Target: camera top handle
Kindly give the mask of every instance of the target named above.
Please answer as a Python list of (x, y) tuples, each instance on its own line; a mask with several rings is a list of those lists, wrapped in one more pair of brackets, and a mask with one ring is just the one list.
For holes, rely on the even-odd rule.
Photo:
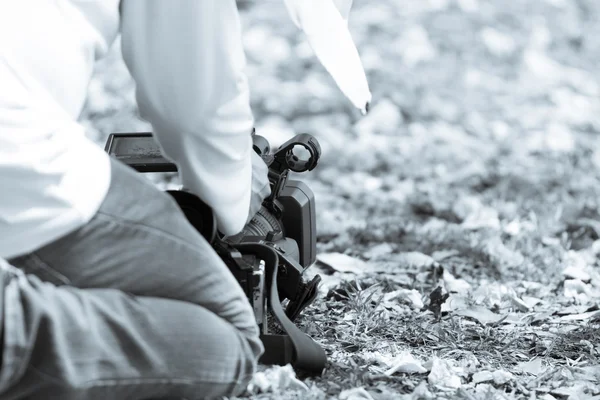
[[(254, 151), (261, 156), (269, 168), (279, 173), (289, 169), (295, 172), (303, 172), (313, 170), (317, 165), (321, 155), (321, 148), (319, 142), (311, 135), (306, 133), (298, 134), (280, 146), (273, 155), (270, 151), (270, 145), (267, 139), (262, 136), (256, 134), (256, 130), (254, 128), (252, 132), (253, 146)], [(309, 152), (310, 157), (306, 160), (301, 160), (294, 152), (295, 146), (301, 146)]]
[[(273, 162), (270, 167), (281, 172), (286, 169), (296, 172), (312, 171), (316, 166), (321, 155), (321, 150), (320, 145), (316, 139), (310, 134), (303, 133), (297, 135), (279, 147), (279, 149), (275, 152)], [(302, 146), (309, 152), (310, 156), (307, 160), (301, 160), (294, 152), (294, 148), (297, 146)]]

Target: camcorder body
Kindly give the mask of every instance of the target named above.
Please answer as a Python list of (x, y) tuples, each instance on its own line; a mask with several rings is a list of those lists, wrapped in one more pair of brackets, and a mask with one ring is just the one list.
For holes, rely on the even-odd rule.
[[(316, 260), (316, 220), (314, 192), (303, 182), (289, 177), (289, 172), (306, 172), (315, 168), (321, 155), (320, 145), (314, 137), (308, 134), (297, 135), (272, 152), (268, 140), (252, 132), (253, 147), (269, 167), (270, 196), (264, 201), (260, 210), (238, 235), (226, 237), (218, 231), (213, 210), (196, 195), (184, 190), (167, 190), (175, 200), (190, 223), (211, 245), (228, 267), (244, 291), (253, 308), (265, 350), (260, 361), (264, 364), (293, 365), (296, 370), (310, 374), (320, 374), (325, 367), (326, 357), (323, 349), (295, 325), (294, 321), (306, 307), (314, 301), (318, 293), (319, 274), (308, 281), (303, 274)], [(114, 133), (109, 136), (105, 148), (107, 153), (139, 172), (177, 172), (176, 164), (165, 158), (151, 133)], [(302, 147), (309, 158), (301, 159), (294, 151)]]

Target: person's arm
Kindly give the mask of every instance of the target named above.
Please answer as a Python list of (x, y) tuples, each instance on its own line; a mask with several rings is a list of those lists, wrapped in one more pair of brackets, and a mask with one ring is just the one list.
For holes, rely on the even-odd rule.
[(152, 124), (154, 134), (166, 156), (178, 165), (183, 185), (211, 206), (216, 215), (220, 232), (228, 235), (238, 233), (245, 225), (249, 212), (252, 171), (251, 160), (252, 144), (251, 133), (254, 122), (250, 107), (248, 83), (244, 72), (245, 60), (241, 36), (241, 25), (235, 0), (122, 0), (121, 8), (122, 24), (122, 50), (125, 61), (137, 85), (136, 96), (141, 115)]

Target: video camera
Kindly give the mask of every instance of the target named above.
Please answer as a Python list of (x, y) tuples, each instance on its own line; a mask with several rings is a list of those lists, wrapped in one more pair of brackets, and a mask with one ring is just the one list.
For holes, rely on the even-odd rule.
[[(302, 274), (316, 261), (316, 221), (314, 192), (303, 182), (289, 177), (290, 170), (297, 173), (314, 170), (321, 155), (321, 149), (317, 139), (307, 133), (297, 135), (272, 152), (268, 140), (252, 132), (253, 149), (265, 162), (269, 168), (268, 175), (272, 194), (264, 201), (260, 210), (238, 235), (226, 237), (218, 231), (215, 217), (210, 207), (194, 194), (181, 190), (167, 190), (176, 201), (188, 220), (211, 245), (229, 268), (246, 294), (254, 310), (256, 321), (260, 329), (265, 351), (260, 361), (264, 364), (291, 364), (298, 370), (314, 374), (321, 374), (327, 360), (324, 350), (293, 323), (302, 311), (313, 302), (318, 293), (319, 275), (307, 281)], [(162, 155), (160, 148), (151, 133), (114, 133), (109, 136), (105, 148), (106, 152), (139, 172), (177, 172), (177, 166)], [(294, 150), (299, 147), (309, 154), (307, 159), (300, 158)]]

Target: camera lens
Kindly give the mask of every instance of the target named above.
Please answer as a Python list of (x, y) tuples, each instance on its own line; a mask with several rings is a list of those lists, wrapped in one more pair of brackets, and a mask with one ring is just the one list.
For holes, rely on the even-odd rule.
[(278, 232), (283, 231), (280, 222), (263, 206), (253, 218), (246, 226), (243, 230), (243, 236), (255, 236), (266, 237), (268, 233), (273, 231)]

